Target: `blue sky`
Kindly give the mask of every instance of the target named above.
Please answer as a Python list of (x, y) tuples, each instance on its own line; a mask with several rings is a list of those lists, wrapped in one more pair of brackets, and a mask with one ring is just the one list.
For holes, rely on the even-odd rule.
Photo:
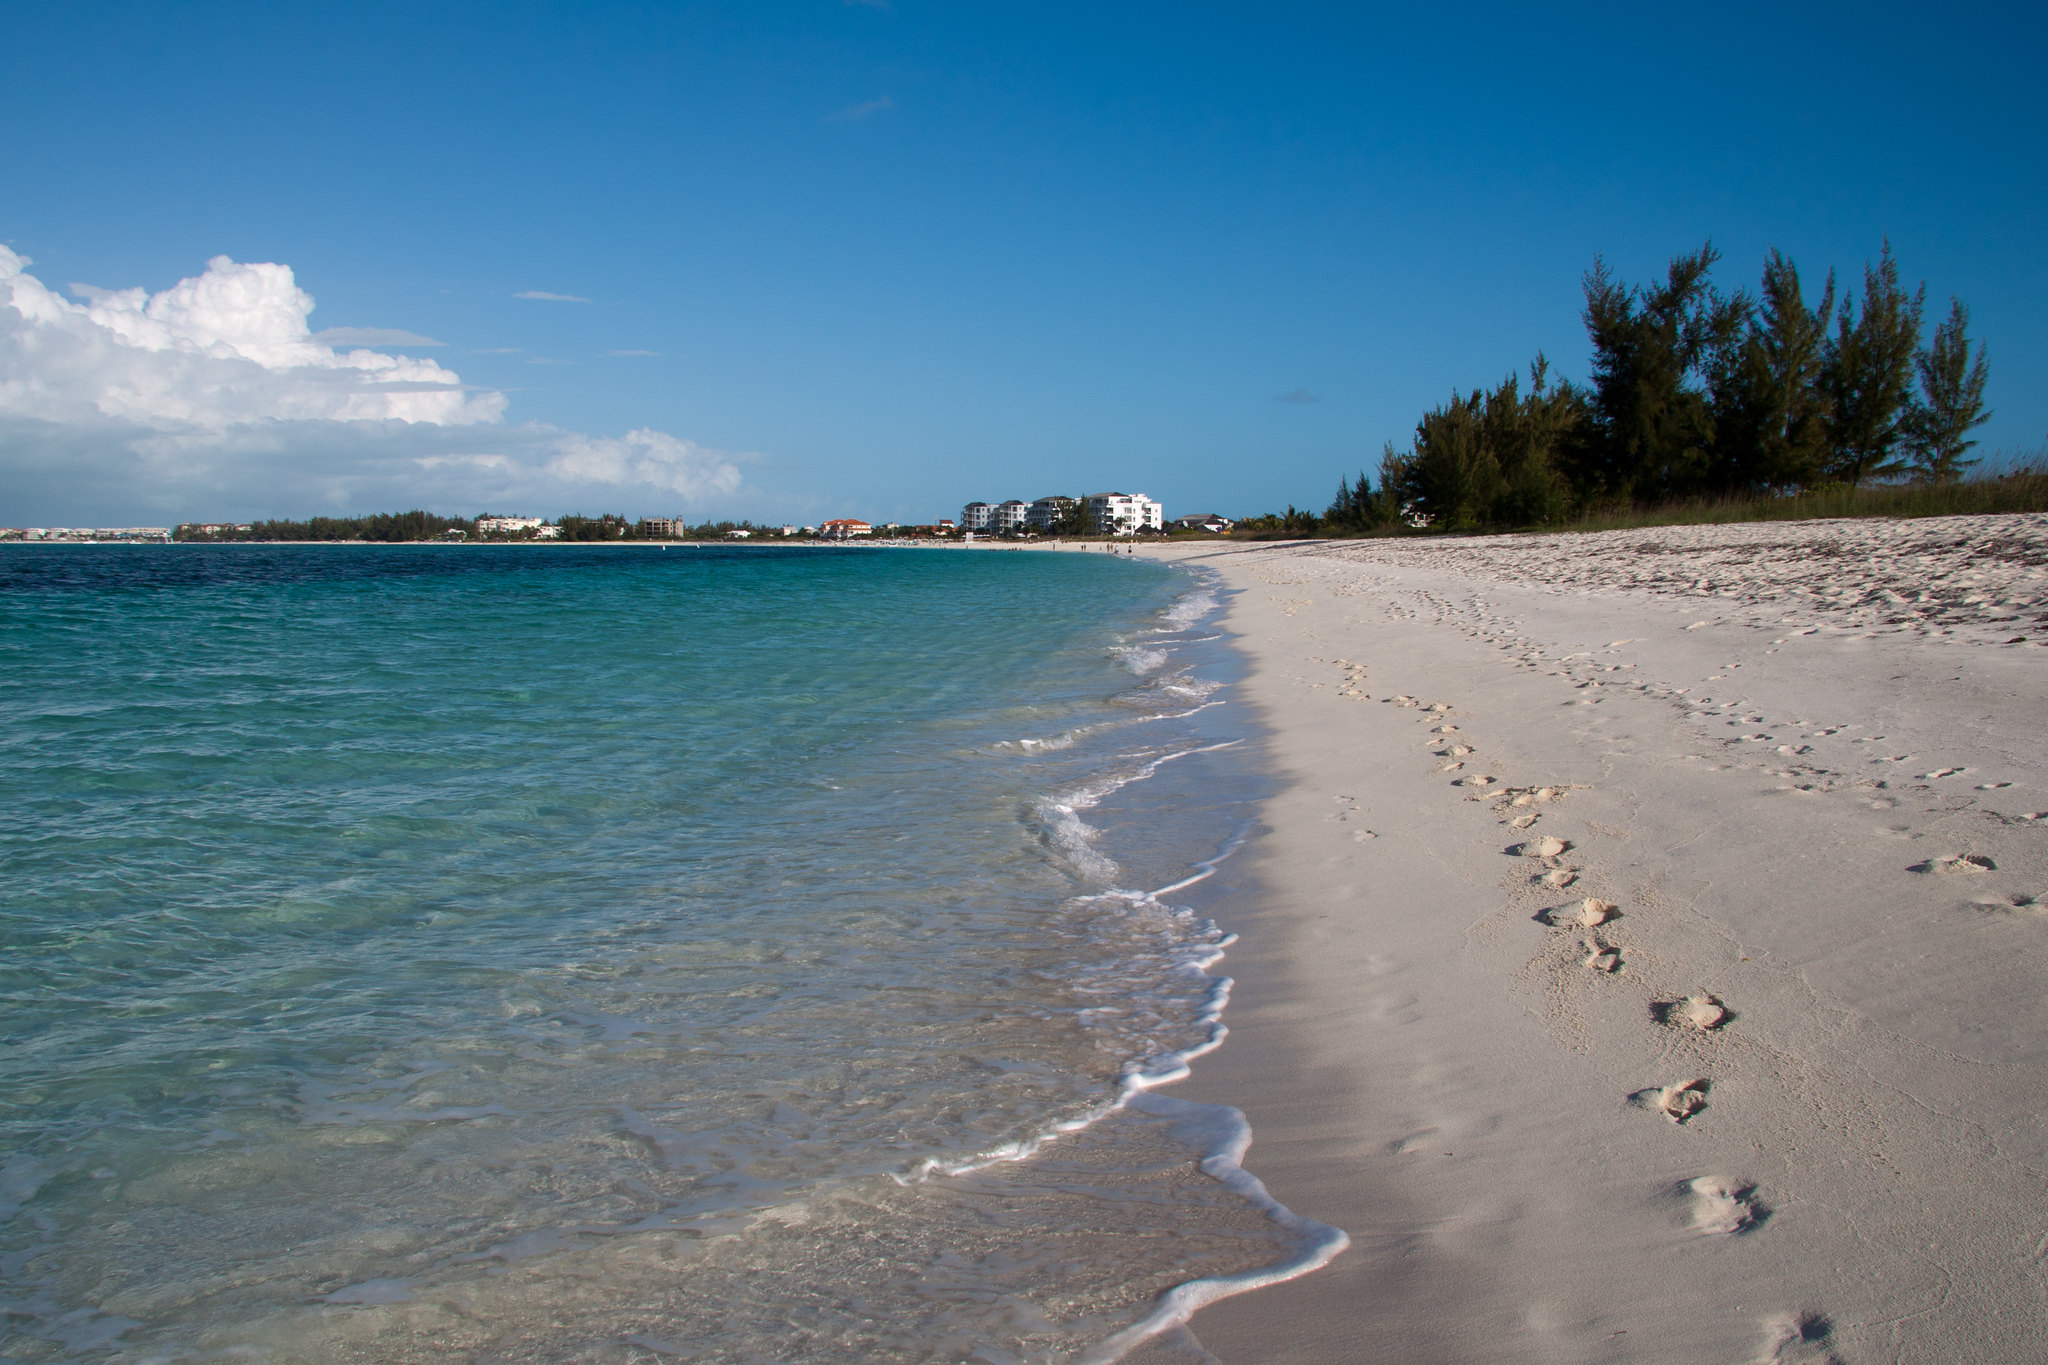
[[(1453, 390), (1494, 382), (1542, 348), (1565, 375), (1584, 376), (1579, 279), (1597, 252), (1633, 280), (1708, 237), (1724, 251), (1723, 287), (1753, 286), (1767, 247), (1787, 250), (1816, 287), (1831, 266), (1853, 280), (1888, 235), (1909, 279), (1965, 300), (1991, 355), (1993, 417), (1981, 449), (2038, 449), (2048, 435), (2048, 281), (2037, 67), (2044, 25), (2019, 7), (1663, 7), (869, 4), (223, 6), (8, 5), (0, 239), (53, 296), (87, 307), (71, 284), (164, 292), (218, 258), (285, 265), (317, 305), (310, 328), (367, 328), (372, 350), (430, 361), (476, 396), (461, 423), (345, 420), (286, 385), (260, 403), (227, 368), (203, 381), (245, 405), (206, 414), (139, 407), (118, 422), (55, 400), (0, 427), (5, 524), (376, 510), (421, 502), (438, 509), (928, 520), (969, 500), (1108, 488), (1150, 492), (1175, 512), (1315, 505)], [(64, 313), (84, 366), (104, 317)]]

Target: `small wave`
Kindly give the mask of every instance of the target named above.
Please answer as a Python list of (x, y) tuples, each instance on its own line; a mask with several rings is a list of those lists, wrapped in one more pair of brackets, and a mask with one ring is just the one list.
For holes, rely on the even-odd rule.
[[(1191, 937), (1166, 952), (1166, 975), (1191, 974), (1209, 979), (1190, 1024), (1198, 1037), (1187, 1046), (1150, 1053), (1125, 1063), (1114, 1098), (1038, 1133), (955, 1162), (928, 1158), (915, 1172), (895, 1178), (905, 1184), (940, 1176), (959, 1176), (1000, 1163), (1025, 1161), (1062, 1136), (1080, 1132), (1123, 1110), (1168, 1120), (1172, 1136), (1200, 1153), (1198, 1169), (1266, 1216), (1285, 1233), (1291, 1250), (1274, 1264), (1234, 1274), (1193, 1279), (1165, 1291), (1144, 1317), (1107, 1337), (1078, 1359), (1075, 1365), (1112, 1365), (1144, 1342), (1185, 1324), (1199, 1308), (1221, 1299), (1313, 1273), (1348, 1248), (1351, 1239), (1343, 1230), (1296, 1213), (1280, 1202), (1242, 1164), (1253, 1135), (1248, 1121), (1236, 1107), (1181, 1099), (1153, 1092), (1190, 1074), (1194, 1060), (1220, 1047), (1230, 1031), (1222, 1022), (1234, 982), (1209, 973), (1237, 938), (1159, 899), (1209, 878), (1242, 845), (1247, 831), (1241, 828), (1214, 857), (1197, 864), (1188, 876), (1152, 892), (1108, 892), (1082, 901), (1122, 905), (1126, 915), (1165, 914), (1184, 923)], [(1107, 1007), (1082, 1012), (1088, 1022), (1117, 1020), (1128, 1011)]]
[(1039, 800), (1034, 808), (1048, 830), (1048, 841), (1068, 858), (1069, 862), (1089, 880), (1104, 884), (1118, 872), (1117, 864), (1094, 848), (1093, 842), (1099, 833), (1079, 815), (1127, 785), (1150, 778), (1165, 764), (1196, 753), (1214, 752), (1234, 747), (1242, 741), (1233, 739), (1205, 745), (1193, 745), (1150, 756), (1134, 754), (1123, 757), (1144, 759), (1134, 768), (1109, 772), (1058, 795)]
[(1214, 611), (1220, 603), (1215, 590), (1215, 579), (1211, 577), (1179, 598), (1162, 612), (1162, 620), (1171, 630), (1186, 630)]
[(1166, 650), (1146, 646), (1126, 645), (1115, 648), (1116, 652), (1130, 671), (1141, 676), (1154, 672), (1165, 665), (1171, 656)]

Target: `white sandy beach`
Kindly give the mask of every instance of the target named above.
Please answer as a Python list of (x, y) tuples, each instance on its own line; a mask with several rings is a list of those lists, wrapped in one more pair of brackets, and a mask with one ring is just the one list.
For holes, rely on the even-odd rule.
[[(1655, 529), (1583, 535), (1152, 549), (1221, 570), (1275, 767), (1285, 781), (1254, 851), (1266, 899), (1236, 923), (1230, 1041), (1174, 1093), (1241, 1106), (1256, 1132), (1248, 1165), (1294, 1211), (1346, 1228), (1354, 1246), (1320, 1273), (1204, 1309), (1192, 1328), (1222, 1362), (2024, 1362), (2048, 1357), (2048, 613), (2048, 517), (1989, 517)], [(1189, 1359), (1185, 1342), (1153, 1346), (1132, 1359)]]

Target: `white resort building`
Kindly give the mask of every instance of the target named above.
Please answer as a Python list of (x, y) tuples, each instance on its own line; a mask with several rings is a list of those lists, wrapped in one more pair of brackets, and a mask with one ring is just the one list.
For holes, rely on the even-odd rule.
[(1009, 535), (1028, 529), (1044, 533), (1063, 520), (1078, 506), (1084, 507), (1094, 535), (1128, 535), (1164, 529), (1163, 504), (1144, 495), (1110, 492), (1079, 499), (1055, 495), (1042, 497), (1028, 504), (1016, 498), (996, 504), (978, 501), (967, 503), (962, 512), (960, 528), (963, 532)]
[(1163, 505), (1145, 495), (1111, 492), (1087, 496), (1085, 500), (1091, 522), (1097, 534), (1130, 535), (1146, 530), (1163, 531)]

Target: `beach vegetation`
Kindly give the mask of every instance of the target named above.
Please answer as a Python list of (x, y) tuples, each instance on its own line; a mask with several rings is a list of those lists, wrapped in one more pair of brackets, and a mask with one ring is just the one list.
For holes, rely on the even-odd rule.
[(173, 531), (173, 540), (184, 542), (275, 542), (298, 541), (324, 542), (357, 541), (381, 543), (421, 542), (457, 538), (474, 538), (477, 519), (445, 516), (416, 509), (412, 511), (349, 517), (316, 516), (305, 520), (273, 519), (241, 524), (182, 524)]
[(1385, 444), (1375, 484), (1364, 472), (1340, 479), (1336, 496), (1321, 515), (1295, 509), (1242, 519), (1236, 533), (1249, 538), (1435, 533), (1825, 515), (1934, 515), (1946, 510), (2045, 510), (2041, 461), (1993, 458), (1999, 477), (1970, 479), (1974, 430), (1988, 420), (1986, 347), (1968, 336), (1969, 309), (1958, 299), (1923, 343), (1927, 287), (1907, 288), (1888, 240), (1853, 297), (1830, 274), (1810, 304), (1795, 261), (1775, 248), (1768, 253), (1757, 291), (1723, 292), (1711, 278), (1721, 255), (1710, 241), (1671, 259), (1662, 277), (1631, 285), (1599, 257), (1582, 279), (1584, 325), (1592, 352), (1586, 382), (1554, 378), (1541, 351), (1523, 376), (1511, 373), (1493, 388), (1459, 392), (1421, 416), (1406, 449)]

